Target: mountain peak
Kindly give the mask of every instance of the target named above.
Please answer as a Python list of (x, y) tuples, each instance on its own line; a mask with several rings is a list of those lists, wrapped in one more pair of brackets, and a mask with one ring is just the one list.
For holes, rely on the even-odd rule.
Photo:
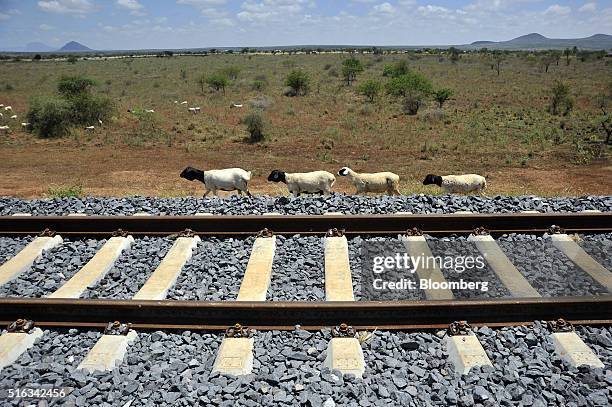
[(93, 50), (86, 46), (75, 41), (70, 41), (60, 48), (59, 51), (72, 52), (92, 51)]
[(520, 36), (509, 41), (518, 42), (524, 42), (543, 41), (548, 40), (548, 38), (538, 33), (532, 33), (521, 36)]

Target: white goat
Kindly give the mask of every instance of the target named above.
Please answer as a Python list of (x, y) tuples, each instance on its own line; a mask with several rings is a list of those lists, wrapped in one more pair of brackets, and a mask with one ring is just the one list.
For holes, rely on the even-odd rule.
[(30, 124), (31, 123), (26, 122), (22, 122), (21, 125), (23, 128), (27, 128)]
[(7, 125), (2, 125), (4, 126), (0, 126), (0, 131), (6, 132), (11, 128)]
[(13, 115), (9, 118), (13, 119), (17, 119), (19, 117), (16, 115), (17, 114)]
[(432, 174), (428, 174), (423, 181), (423, 185), (435, 184), (442, 188), (444, 192), (449, 193), (471, 193), (469, 192), (483, 193), (487, 185), (486, 180), (483, 176), (475, 174), (453, 175), (440, 176)]
[(156, 112), (152, 109), (145, 109), (144, 111), (147, 113), (154, 113)]
[(243, 106), (243, 104), (232, 103), (230, 106), (230, 108), (242, 108)]
[(286, 184), (289, 192), (298, 197), (302, 193), (316, 193), (324, 195), (329, 195), (335, 181), (335, 176), (327, 171), (316, 171), (305, 173), (288, 173), (278, 170), (274, 170), (268, 177), (268, 181), (275, 182), (282, 182)]
[(86, 132), (87, 131), (91, 131), (95, 130), (95, 126), (91, 125), (93, 126), (89, 126), (85, 127)]
[(388, 195), (401, 195), (398, 188), (400, 178), (397, 174), (390, 172), (366, 173), (358, 173), (352, 170), (348, 167), (344, 167), (338, 171), (338, 175), (348, 177), (354, 185), (356, 189), (356, 194), (371, 192), (378, 193), (387, 192)]
[(8, 106), (4, 107), (4, 110), (7, 111), (12, 111), (12, 106)]
[(201, 109), (201, 107), (190, 107), (189, 106), (188, 111), (194, 114), (200, 113)]
[(191, 181), (198, 180), (205, 184), (206, 191), (204, 195), (205, 198), (211, 191), (217, 197), (217, 190), (228, 191), (238, 190), (238, 194), (246, 193), (249, 196), (251, 196), (248, 186), (252, 173), (239, 168), (232, 168), (216, 170), (210, 170), (204, 171), (191, 167), (187, 167), (181, 172), (180, 177)]
[(183, 101), (179, 103), (182, 105), (185, 105), (189, 103), (187, 101)]

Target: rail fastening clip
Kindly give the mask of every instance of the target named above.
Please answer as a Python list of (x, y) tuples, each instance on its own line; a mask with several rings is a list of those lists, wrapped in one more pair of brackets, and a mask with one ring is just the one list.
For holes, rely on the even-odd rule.
[(341, 323), (339, 326), (335, 326), (332, 330), (331, 333), (333, 337), (351, 337), (349, 338), (355, 337), (355, 331), (353, 327), (345, 323)]
[(547, 325), (550, 331), (554, 333), (565, 332), (573, 332), (574, 328), (572, 324), (564, 319), (563, 318), (559, 318), (559, 319), (551, 321), (547, 321)]
[(128, 335), (129, 331), (130, 331), (131, 325), (130, 323), (126, 323), (124, 324), (119, 321), (112, 321), (114, 322), (109, 322), (107, 326), (104, 331), (104, 335), (113, 335), (120, 336), (120, 335), (124, 336)]
[(448, 331), (449, 336), (469, 335), (471, 328), (471, 327), (467, 321), (463, 320), (464, 321), (456, 321), (452, 322), (449, 326)]
[(256, 237), (259, 238), (269, 238), (273, 237), (274, 233), (270, 230), (266, 228), (263, 229), (257, 233)]
[(7, 332), (12, 333), (30, 333), (30, 332), (34, 327), (34, 323), (32, 320), (22, 319), (20, 318), (13, 322), (7, 326)]
[(237, 323), (232, 326), (228, 327), (225, 332), (225, 337), (230, 338), (251, 338), (253, 335), (253, 330), (238, 323)]

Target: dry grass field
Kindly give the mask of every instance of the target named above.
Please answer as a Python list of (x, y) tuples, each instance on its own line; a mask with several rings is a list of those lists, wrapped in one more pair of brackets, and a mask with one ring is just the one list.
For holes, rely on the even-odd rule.
[[(180, 196), (202, 193), (201, 186), (178, 178), (179, 172), (188, 164), (204, 169), (237, 166), (254, 171), (251, 189), (254, 193), (285, 194), (285, 188), (265, 181), (270, 171), (277, 168), (292, 172), (323, 169), (335, 172), (344, 165), (359, 171), (391, 170), (402, 176), (402, 193), (439, 193), (435, 187), (422, 187), (421, 182), (426, 173), (480, 173), (488, 178), (490, 194), (578, 195), (585, 194), (612, 194), (612, 165), (609, 146), (601, 145), (602, 133), (593, 123), (599, 113), (592, 99), (611, 81), (612, 65), (604, 60), (553, 64), (546, 73), (516, 52), (503, 62), (499, 76), (479, 54), (464, 55), (457, 64), (437, 55), (357, 55), (366, 68), (351, 87), (344, 86), (340, 73), (345, 54), (293, 55), (222, 55), (137, 58), (79, 61), (75, 63), (52, 61), (0, 63), (0, 103), (12, 106), (19, 119), (13, 121), (5, 114), (0, 123), (11, 125), (11, 132), (0, 134), (0, 194), (29, 198), (54, 195), (54, 190), (72, 186), (82, 194)], [(113, 119), (91, 133), (77, 128), (69, 136), (57, 139), (41, 139), (21, 129), (20, 123), (25, 120), (31, 96), (53, 94), (60, 76), (78, 74), (97, 80), (96, 93), (108, 95), (117, 105)], [(407, 60), (410, 68), (426, 75), (437, 88), (448, 87), (454, 92), (441, 113), (431, 100), (414, 116), (404, 115), (398, 102), (386, 94), (371, 104), (355, 94), (355, 86), (369, 77), (383, 81), (383, 67), (399, 59)], [(568, 117), (548, 114), (549, 90), (557, 79), (569, 85), (576, 104)], [(224, 93), (200, 88), (197, 78), (231, 66), (241, 69)], [(289, 71), (296, 68), (304, 69), (311, 77), (310, 93), (302, 97), (283, 97), (284, 81)], [(254, 108), (262, 108), (266, 124), (263, 143), (251, 144), (244, 142), (247, 133), (241, 119)], [(141, 121), (127, 109), (155, 109), (151, 119)], [(174, 100), (203, 108), (201, 114), (194, 115)], [(349, 192), (354, 189), (342, 178), (336, 184), (338, 191)], [(257, 79), (266, 84), (256, 91), (252, 83)], [(232, 102), (243, 104), (244, 108), (229, 108)]]

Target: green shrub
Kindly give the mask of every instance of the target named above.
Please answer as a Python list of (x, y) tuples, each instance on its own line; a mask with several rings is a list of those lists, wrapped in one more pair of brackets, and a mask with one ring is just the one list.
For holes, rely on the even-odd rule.
[(301, 70), (294, 70), (289, 73), (284, 84), (294, 90), (295, 96), (304, 95), (308, 92), (310, 80), (309, 75), (305, 72)]
[(261, 112), (252, 112), (243, 118), (242, 122), (246, 127), (249, 134), (249, 143), (261, 142), (264, 138), (263, 132), (264, 128), (264, 121)]
[(53, 97), (39, 97), (32, 99), (30, 104), (30, 108), (27, 114), (27, 120), (30, 124), (33, 132), (44, 138), (59, 137), (67, 134), (72, 124), (71, 119), (71, 107), (69, 102), (64, 99)]
[(72, 123), (80, 125), (91, 125), (99, 121), (97, 120), (108, 121), (114, 109), (113, 103), (110, 99), (89, 95), (82, 95), (70, 99)]
[(91, 79), (79, 76), (62, 76), (58, 83), (57, 89), (60, 94), (65, 97), (74, 97), (89, 93), (92, 87), (96, 85), (95, 81)]
[(83, 195), (83, 187), (80, 185), (61, 185), (57, 186), (53, 185), (48, 188), (47, 192), (48, 198), (58, 198), (75, 197), (79, 197)]
[(357, 89), (358, 94), (362, 95), (368, 98), (369, 102), (373, 102), (375, 98), (379, 95), (382, 89), (382, 84), (378, 81), (370, 79), (365, 81), (358, 86)]
[(439, 108), (442, 109), (443, 105), (452, 95), (452, 90), (447, 88), (443, 88), (438, 90), (434, 91), (433, 96), (435, 101), (439, 104)]
[(220, 74), (225, 76), (230, 80), (236, 80), (240, 71), (239, 67), (231, 66), (221, 70)]
[(392, 79), (391, 79), (387, 85), (387, 92), (391, 95), (403, 98), (403, 103), (404, 111), (410, 115), (415, 115), (425, 99), (432, 93), (433, 87), (431, 83), (426, 77), (419, 73), (415, 72), (410, 72)]
[(342, 66), (342, 73), (343, 77), (346, 82), (347, 86), (351, 86), (352, 82), (356, 80), (357, 74), (364, 70), (362, 63), (357, 59), (353, 55), (351, 57), (343, 61)]
[(69, 77), (65, 76), (59, 80), (57, 87), (60, 97), (44, 97), (34, 98), (31, 102), (27, 117), (33, 131), (41, 137), (58, 137), (67, 134), (72, 126), (96, 125), (99, 120), (108, 121), (115, 107), (110, 99), (97, 96), (91, 94), (91, 88), (96, 85), (94, 80), (78, 76)]
[(569, 84), (567, 85), (560, 81), (556, 81), (550, 91), (551, 95), (551, 102), (549, 108), (551, 114), (556, 115), (562, 114), (564, 116), (570, 113), (570, 112), (573, 107), (573, 98), (571, 97)]
[(251, 86), (252, 90), (259, 91), (263, 90), (266, 86), (266, 82), (261, 80), (254, 80)]
[(222, 74), (216, 73), (218, 74), (212, 74), (205, 78), (205, 80), (206, 84), (217, 92), (221, 90), (225, 93), (225, 88), (228, 86), (229, 82), (227, 78), (227, 77)]
[(409, 69), (407, 61), (401, 60), (389, 65), (385, 65), (383, 72), (383, 76), (395, 78), (407, 74), (409, 71)]

